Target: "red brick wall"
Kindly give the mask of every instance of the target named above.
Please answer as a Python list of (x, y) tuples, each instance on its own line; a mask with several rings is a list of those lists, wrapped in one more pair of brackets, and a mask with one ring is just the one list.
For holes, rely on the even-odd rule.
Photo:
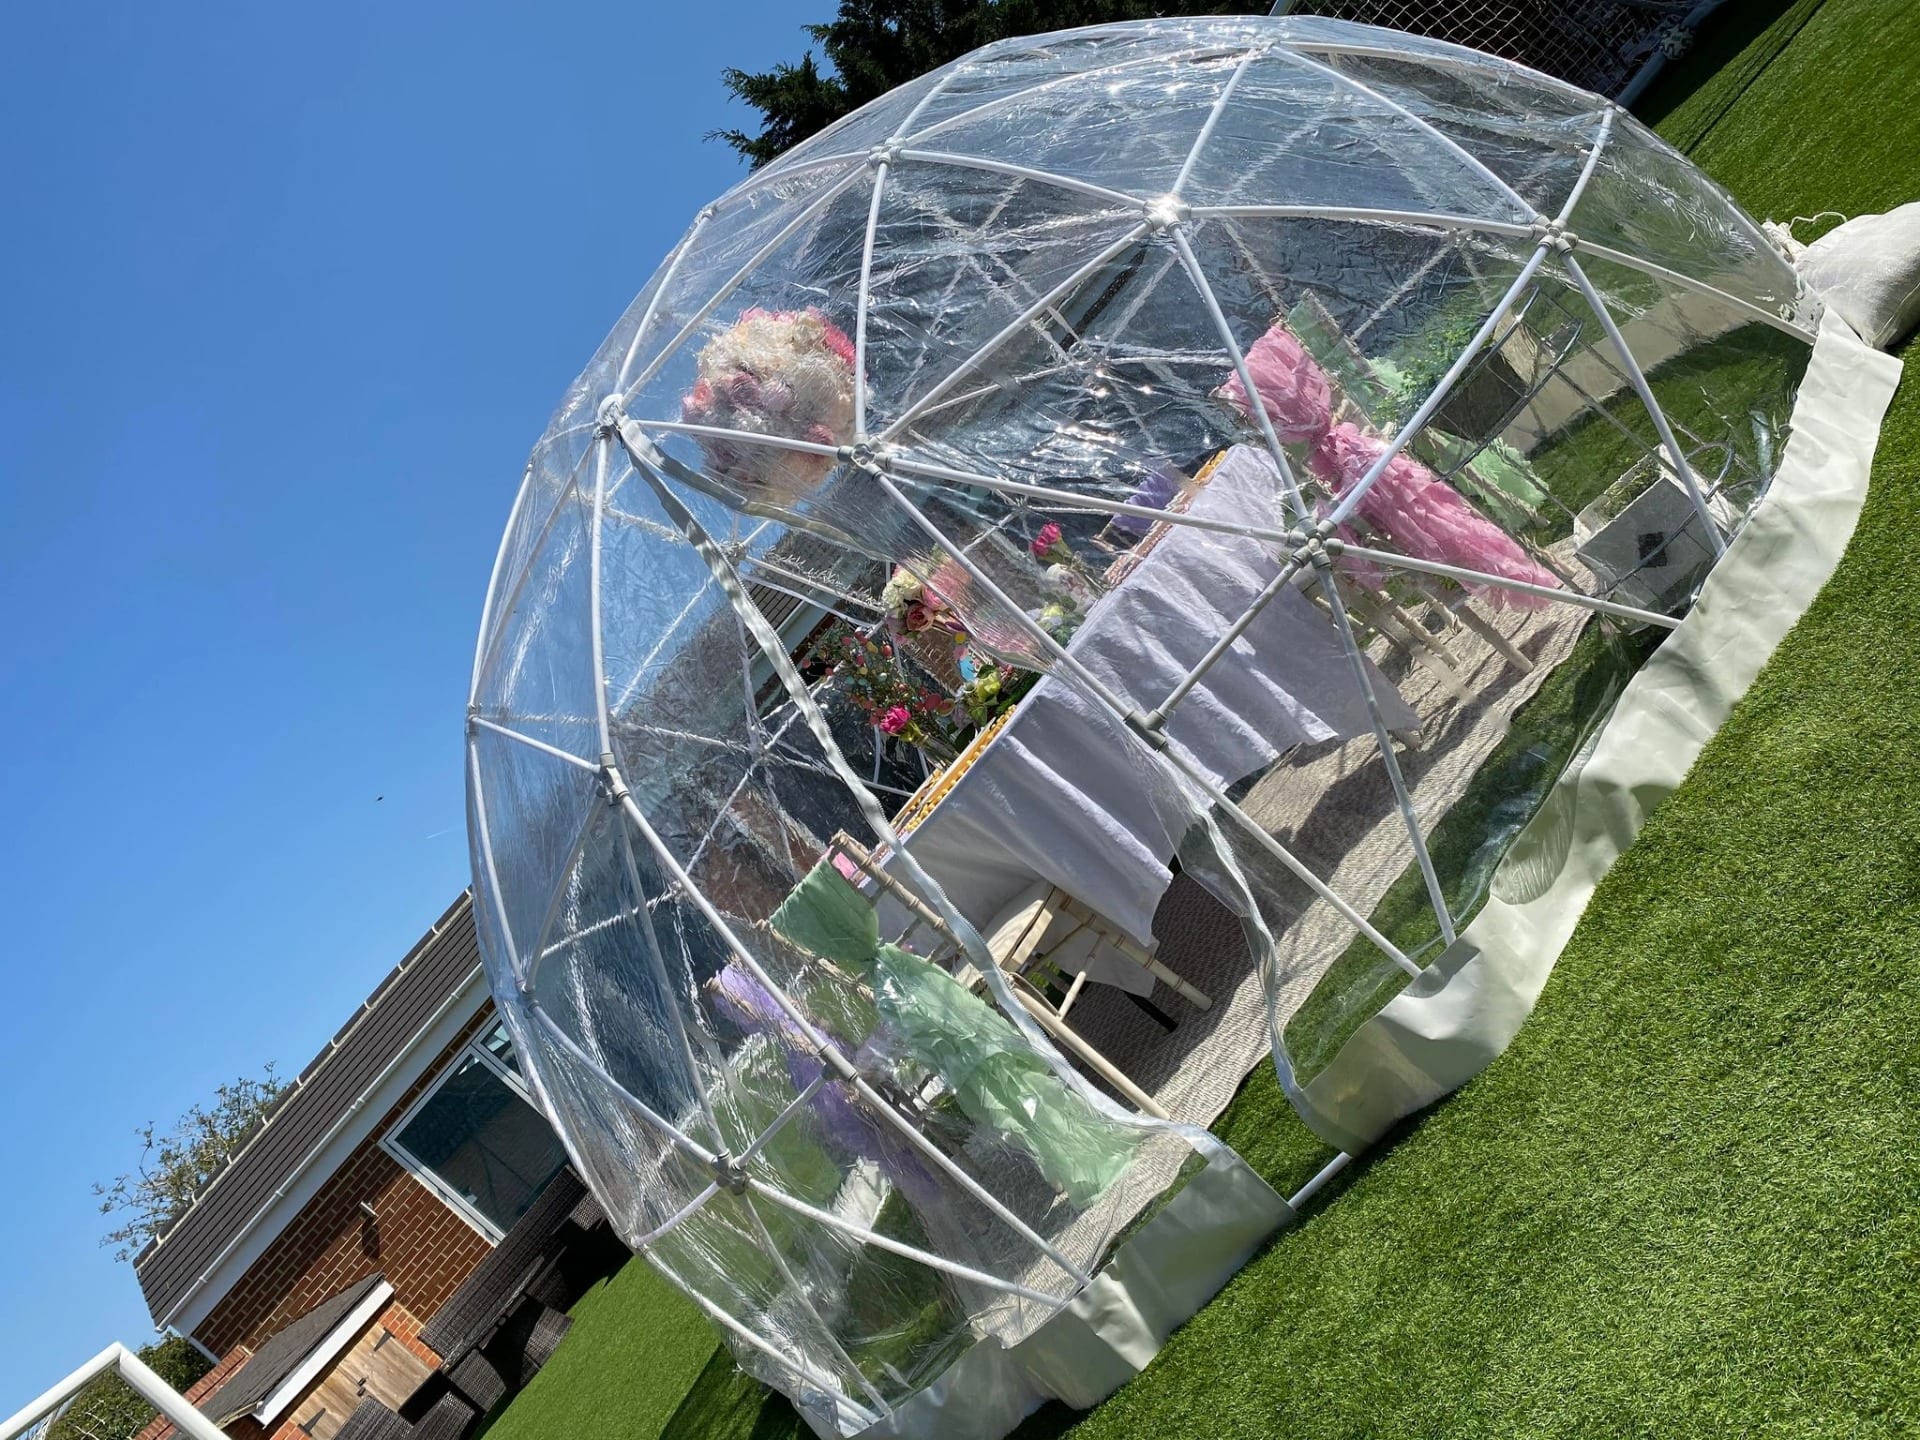
[[(490, 1003), (433, 1064), (196, 1328), (195, 1339), (222, 1356), (238, 1345), (256, 1348), (291, 1321), (366, 1276), (380, 1271), (394, 1288), (396, 1301), (423, 1322), (432, 1316), (489, 1251), (489, 1243), (379, 1146), (379, 1140), (440, 1073), (456, 1051), (495, 1020)], [(369, 1220), (358, 1208), (363, 1201), (371, 1204), (377, 1218)]]

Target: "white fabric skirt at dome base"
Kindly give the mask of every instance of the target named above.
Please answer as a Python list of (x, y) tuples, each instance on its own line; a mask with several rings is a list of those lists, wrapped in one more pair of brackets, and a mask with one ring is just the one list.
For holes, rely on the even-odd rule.
[(1232, 1152), (1220, 1144), (1202, 1168), (1141, 1229), (1116, 1249), (1114, 1256), (1072, 1302), (1011, 1348), (989, 1338), (976, 1343), (933, 1382), (853, 1440), (998, 1440), (1049, 1399), (1083, 1409), (1098, 1404), (1146, 1367), (1175, 1329), (1210, 1301), (1276, 1228), (1294, 1219), (1294, 1210)]
[(1883, 416), (1901, 376), (1901, 362), (1870, 347), (1830, 310), (1824, 318), (1792, 415), (1791, 436), (1769, 492), (1705, 582), (1695, 607), (1624, 690), (1612, 714), (1496, 869), (1487, 905), (1423, 974), (1358, 1029), (1327, 1066), (1303, 1087), (1294, 1084), (1278, 1049), (1282, 1080), (1304, 1119), (1324, 1139), (1351, 1153), (1365, 1148), (1398, 1120), (1437, 1100), (1477, 1074), (1505, 1049), (1532, 1009), (1597, 884), (1655, 807), (1673, 791), (1787, 632), (1809, 606), (1840, 560), (1863, 504)]

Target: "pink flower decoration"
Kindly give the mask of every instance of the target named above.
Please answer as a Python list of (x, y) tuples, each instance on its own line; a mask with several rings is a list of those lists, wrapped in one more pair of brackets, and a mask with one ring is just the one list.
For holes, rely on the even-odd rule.
[(970, 578), (963, 567), (950, 556), (943, 555), (934, 568), (924, 587), (941, 605), (950, 610), (959, 610), (968, 604), (970, 597)]
[(760, 405), (760, 386), (754, 376), (744, 371), (736, 371), (725, 379), (725, 388), (730, 405), (738, 409), (755, 409)]
[(850, 366), (854, 363), (856, 353), (853, 341), (838, 327), (829, 321), (816, 309), (809, 307), (808, 313), (820, 320), (822, 328), (821, 338), (824, 345)]
[[(1282, 324), (1276, 323), (1245, 352), (1246, 369), (1277, 437), (1283, 443), (1314, 442), (1326, 434), (1331, 423), (1331, 391), (1326, 376), (1302, 345)], [(1236, 367), (1216, 393), (1251, 420), (1256, 414)]]
[(758, 399), (760, 408), (770, 415), (778, 416), (785, 414), (791, 409), (795, 396), (788, 385), (778, 379), (769, 379), (759, 385)]
[(911, 715), (905, 706), (896, 705), (887, 709), (880, 719), (880, 727), (887, 735), (900, 735), (911, 723)]
[(699, 441), (714, 476), (735, 486), (785, 502), (796, 501), (816, 488), (833, 470), (835, 456), (799, 452), (768, 441), (802, 440), (832, 451), (851, 434), (855, 391), (852, 342), (817, 310), (768, 311), (755, 306), (710, 339), (697, 355), (695, 383), (682, 395), (682, 420), (717, 429), (742, 432), (748, 438), (731, 443), (723, 436), (701, 435)]
[[(1558, 578), (1535, 562), (1514, 540), (1414, 458), (1397, 454), (1361, 499), (1355, 512), (1392, 547), (1414, 558), (1432, 560), (1549, 588), (1560, 587)], [(1324, 435), (1309, 457), (1310, 469), (1338, 495), (1345, 496), (1386, 452), (1386, 442), (1343, 422)], [(1497, 586), (1467, 582), (1468, 589), (1491, 605), (1533, 610), (1546, 605), (1546, 599)]]
[(907, 606), (903, 616), (903, 623), (908, 632), (917, 633), (926, 629), (932, 624), (933, 616), (932, 611), (922, 602), (914, 601)]
[(1061, 527), (1057, 523), (1049, 522), (1040, 528), (1030, 546), (1031, 552), (1036, 558), (1045, 558), (1055, 545), (1061, 543), (1062, 535)]

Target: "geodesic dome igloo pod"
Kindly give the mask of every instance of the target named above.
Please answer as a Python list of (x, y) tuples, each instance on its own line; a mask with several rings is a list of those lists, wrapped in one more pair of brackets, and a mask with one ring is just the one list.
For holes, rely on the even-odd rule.
[[(576, 1160), (629, 1240), (706, 1308), (749, 1368), (794, 1396), (817, 1429), (988, 1433), (1042, 1392), (1093, 1400), (1125, 1376), (1117, 1355), (1037, 1358), (1084, 1286), (1145, 1266), (1164, 1295), (1157, 1335), (1189, 1313), (1282, 1212), (1216, 1141), (1110, 1099), (1209, 1120), (1265, 1042), (1309, 1123), (1339, 1132), (1307, 1087), (1393, 989), (1448, 949), (1502, 875), (1500, 861), (1635, 668), (1687, 607), (1772, 480), (1811, 335), (1792, 269), (1724, 195), (1632, 119), (1593, 96), (1458, 48), (1329, 21), (1150, 21), (996, 44), (880, 99), (763, 169), (701, 214), (578, 379), (531, 458), (485, 607), (468, 729), (475, 872), (488, 973), (525, 1065)], [(1019, 1383), (982, 1384), (981, 1353), (1032, 1359)], [(1128, 992), (1177, 1010), (1171, 1041), (1123, 1003)], [(1205, 1185), (1241, 1185), (1233, 1222)]]

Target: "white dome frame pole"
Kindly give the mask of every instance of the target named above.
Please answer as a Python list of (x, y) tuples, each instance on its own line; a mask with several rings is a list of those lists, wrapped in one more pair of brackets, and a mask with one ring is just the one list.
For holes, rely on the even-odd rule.
[[(1365, 476), (1345, 494), (1330, 515), (1313, 526), (1305, 545), (1286, 561), (1278, 578), (1258, 595), (1230, 629), (1186, 675), (1157, 710), (1139, 717), (1108, 693), (1102, 697), (1119, 718), (1138, 729), (1157, 730), (1154, 720), (1163, 721), (1244, 631), (1259, 612), (1305, 565), (1316, 563), (1331, 553), (1324, 544), (1335, 526), (1351, 516), (1373, 484), (1424, 425), (1429, 422), (1520, 295), (1533, 280), (1551, 253), (1568, 248), (1564, 222), (1583, 196), (1611, 130), (1615, 109), (1604, 108), (1579, 176), (1554, 222), (1546, 221), (1500, 178), (1451, 140), (1394, 101), (1330, 67), (1294, 56), (1304, 67), (1339, 79), (1360, 93), (1429, 132), (1491, 182), (1519, 208), (1535, 217), (1531, 223), (1475, 222), (1477, 226), (1535, 238), (1533, 251), (1504, 295), (1416, 413), (1409, 419)], [(939, 468), (921, 467), (886, 453), (887, 444), (933, 406), (1013, 336), (1022, 332), (1039, 316), (1130, 246), (1156, 230), (1169, 232), (1183, 265), (1196, 285), (1251, 400), (1254, 416), (1289, 493), (1289, 501), (1298, 520), (1304, 522), (1307, 513), (1304, 501), (1245, 362), (1208, 279), (1183, 232), (1190, 218), (1176, 194), (1144, 203), (1146, 219), (1031, 304), (1013, 321), (911, 402), (882, 432), (869, 438), (864, 430), (864, 387), (857, 387), (856, 408), (860, 411), (854, 446), (834, 447), (776, 437), (738, 434), (720, 427), (699, 426), (683, 422), (639, 422), (623, 416), (623, 423), (644, 430), (725, 434), (746, 442), (852, 460), (877, 474), (896, 463), (902, 470)], [(1449, 943), (1453, 932), (1452, 919), (1414, 812), (1410, 791), (1391, 748), (1391, 741), (1376, 725), (1376, 735), (1437, 921)], [(1182, 167), (1181, 175), (1190, 175), (1202, 144), (1222, 111), (1233, 86), (1255, 59), (1269, 52), (1262, 48), (1244, 53), (1209, 113), (1208, 119)], [(878, 194), (869, 208), (867, 241), (863, 246), (856, 347), (863, 338), (870, 303), (873, 235), (878, 222)], [(980, 167), (1043, 183), (1060, 183), (1072, 189), (1085, 189), (1078, 182), (1029, 167), (982, 161)], [(1533, 592), (1545, 591), (1547, 598), (1605, 613), (1633, 612), (1633, 607), (1615, 607), (1613, 603), (1569, 591), (1556, 592), (1535, 586)], [(1358, 643), (1337, 594), (1329, 598), (1350, 657), (1358, 654)], [(897, 503), (905, 506), (927, 530), (947, 549), (946, 538), (897, 487), (889, 486)], [(887, 168), (900, 152), (884, 147), (869, 158), (876, 172), (875, 192), (883, 185)], [(1377, 697), (1373, 696), (1362, 658), (1360, 679), (1371, 719), (1379, 720)], [(1017, 482), (1001, 482), (999, 487), (1014, 493), (1045, 493), (1047, 487), (1020, 487)], [(1411, 973), (1416, 968), (1397, 948), (1388, 944), (1385, 951)], [(1401, 568), (1444, 575), (1445, 569), (1410, 561)], [(1635, 392), (1644, 405), (1653, 399), (1643, 377)], [(1602, 304), (1595, 311), (1603, 327), (1617, 332)], [(1385, 939), (1362, 920), (1359, 926), (1377, 946)], [(979, 582), (985, 579), (965, 555), (955, 555)], [(1663, 432), (1663, 439), (1672, 435), (1662, 416), (1655, 416), (1656, 430)], [(1671, 457), (1684, 467), (1684, 458), (1675, 442), (1668, 448)], [(1074, 670), (1080, 670), (1061, 649), (1056, 656)], [(1289, 856), (1288, 868), (1300, 876), (1303, 868)], [(916, 156), (930, 159), (945, 152), (915, 151)], [(1309, 882), (1323, 898), (1332, 898), (1332, 892)], [(1091, 508), (1119, 508), (1117, 502), (1110, 506), (1095, 502)], [(1503, 584), (1501, 577), (1488, 576), (1488, 583)], [(1587, 288), (1590, 305), (1599, 298)], [(1266, 836), (1264, 849), (1278, 844)], [(1098, 186), (1103, 196), (1119, 194)], [(1185, 517), (1162, 516), (1178, 524)], [(1008, 612), (1018, 614), (1018, 608), (1007, 603)], [(641, 457), (633, 456), (636, 466), (645, 464)], [(1339, 901), (1343, 914), (1352, 908)], [(1344, 553), (1351, 553), (1359, 547), (1343, 547)], [(1093, 678), (1087, 674), (1079, 675), (1083, 683)], [(951, 472), (951, 478), (959, 479), (962, 472)], [(1346, 918), (1358, 920), (1357, 911)], [(1674, 623), (1661, 616), (1660, 623)]]
[[(692, 1159), (715, 1170), (736, 1168), (795, 1113), (804, 1095), (790, 1105), (735, 1162), (698, 1144), (619, 1083), (538, 1002), (522, 997), (544, 1036), (606, 1085), (648, 1123)], [(827, 1390), (835, 1399), (872, 1423), (877, 1417), (852, 1401), (822, 1372), (802, 1358), (787, 1354), (677, 1275), (658, 1255), (648, 1254), (649, 1261), (678, 1282), (716, 1322), (793, 1371), (809, 1384)], [(980, 1285), (1058, 1308), (1067, 1301), (897, 1242), (835, 1216), (830, 1227)], [(718, 1180), (708, 1184), (666, 1221), (634, 1242), (643, 1247), (664, 1237), (716, 1197), (724, 1185)], [(818, 1219), (810, 1206), (763, 1182), (744, 1176), (745, 1187), (799, 1213)], [(863, 1388), (871, 1387), (822, 1321), (824, 1337)], [(775, 1265), (785, 1268), (776, 1246), (766, 1252)], [(889, 1415), (892, 1410), (875, 1394), (874, 1398)], [(756, 1212), (753, 1220), (765, 1231)], [(763, 1247), (772, 1243), (763, 1235)]]
[[(1299, 539), (1292, 532), (1235, 520), (1214, 519), (1110, 499), (1104, 496), (982, 475), (890, 454), (879, 458), (878, 463), (891, 474), (946, 481), (1021, 497), (1054, 502), (1063, 507), (1159, 522), (1172, 526), (1257, 539), (1280, 546), (1298, 545)], [(1332, 554), (1344, 553), (1401, 569), (1510, 590), (1632, 622), (1676, 629), (1680, 619), (1570, 589), (1549, 587), (1462, 567), (1351, 544), (1329, 537), (1323, 542)], [(722, 432), (733, 438), (748, 438), (746, 432)]]
[[(485, 793), (480, 787), (477, 756), (470, 744), (482, 849), (496, 901), (497, 918), (523, 1004), (542, 1035), (602, 1082), (648, 1126), (695, 1161), (721, 1172), (738, 1175), (740, 1167), (794, 1116), (826, 1076), (789, 1104), (735, 1160), (700, 1144), (617, 1081), (540, 1003), (532, 991), (532, 974), (520, 963), (500, 898), (500, 890), (492, 862), (491, 839), (485, 823)], [(951, 1275), (1056, 1310), (1069, 1298), (1048, 1294), (904, 1244), (836, 1216), (822, 1220), (822, 1212), (764, 1182), (742, 1175), (743, 1189), (843, 1233)], [(874, 1109), (1006, 1223), (1035, 1244), (1081, 1285), (1090, 1280), (1069, 1262), (908, 1125), (855, 1074), (853, 1082)], [(787, 1009), (790, 1018), (812, 1030), (775, 980), (767, 976), (668, 853), (621, 784), (616, 801), (649, 840), (683, 892), (692, 897), (737, 956)], [(681, 1281), (715, 1322), (792, 1371), (807, 1384), (827, 1392), (839, 1405), (868, 1425), (880, 1417), (854, 1402), (818, 1368), (770, 1343), (737, 1318)], [(851, 1359), (788, 1268), (747, 1193), (740, 1197), (761, 1237), (761, 1245), (809, 1310), (830, 1350), (884, 1415), (893, 1412)], [(574, 867), (592, 830), (590, 809), (563, 869), (536, 948), (536, 961), (546, 953), (545, 940)], [(471, 723), (582, 769), (600, 773), (602, 767), (476, 715)], [(663, 1238), (717, 1195), (723, 1186), (717, 1179), (637, 1243)], [(702, 1068), (693, 1058), (683, 1019), (676, 1011), (674, 1023), (680, 1034), (690, 1079), (717, 1139), (720, 1133), (701, 1079)], [(828, 1044), (823, 1044), (818, 1053), (822, 1063), (844, 1079), (852, 1066)], [(622, 842), (636, 896), (644, 894), (631, 857), (631, 832), (622, 824)], [(640, 918), (650, 948), (649, 962), (658, 972), (664, 964), (646, 917)], [(544, 1092), (545, 1086), (534, 1063), (529, 1078)], [(671, 1269), (653, 1255), (652, 1261), (676, 1280)], [(605, 471), (601, 466), (598, 486), (603, 488)], [(543, 1094), (543, 1102), (551, 1106), (551, 1098)]]
[[(754, 253), (687, 321), (637, 377), (622, 387), (622, 404), (628, 403), (645, 386), (712, 314), (745, 280), (821, 210), (852, 186), (864, 172), (856, 165), (844, 175), (836, 178), (798, 210), (792, 218)], [(665, 288), (664, 281), (642, 323), (649, 324)], [(630, 345), (630, 354), (636, 354), (645, 328), (637, 331)]]
[[(612, 768), (614, 755), (604, 653), (602, 590), (602, 539), (612, 438), (603, 432), (595, 442), (595, 483), (589, 540), (589, 600), (590, 642), (597, 727), (603, 767)], [(750, 1197), (743, 1193), (738, 1197), (759, 1235), (761, 1246), (828, 1344), (829, 1351), (886, 1419), (892, 1419), (893, 1409), (847, 1353), (818, 1309), (807, 1286), (800, 1285)], [(660, 994), (670, 997), (668, 1006), (683, 1062), (714, 1143), (725, 1146), (725, 1133), (713, 1109), (710, 1095), (649, 917), (642, 917), (638, 927), (644, 932), (646, 959)], [(621, 858), (636, 900), (644, 902), (644, 889), (633, 853), (630, 833), (625, 825), (620, 826)], [(591, 822), (583, 828), (581, 847), (563, 868), (552, 907), (557, 913), (559, 897), (567, 890), (567, 879), (592, 829)], [(550, 930), (554, 916), (550, 913), (543, 928)], [(530, 980), (527, 988), (529, 1004), (534, 1003)]]
[[(528, 562), (542, 553), (571, 496), (577, 492), (579, 475), (589, 452), (583, 453), (559, 488), (551, 508), (526, 551), (527, 558), (500, 605), (498, 617), (489, 617), (493, 625), (490, 632), (483, 626), (470, 693), (470, 704), (478, 695), (491, 673), (508, 630), (507, 622), (517, 610), (526, 587), (531, 582), (533, 566)], [(516, 501), (513, 514), (519, 516), (535, 483), (531, 468), (522, 485), (521, 499)], [(501, 553), (504, 558), (512, 533), (511, 526), (502, 541)], [(490, 581), (490, 598), (494, 587)]]
[[(1286, 491), (1296, 524), (1308, 530), (1305, 542), (1159, 706), (1143, 714), (1130, 710), (1056, 644), (1050, 647), (1123, 721), (1171, 756), (1161, 731), (1167, 717), (1305, 563), (1313, 565), (1356, 674), (1391, 787), (1444, 942), (1451, 945), (1456, 933), (1451, 911), (1419, 823), (1411, 792), (1392, 747), (1363, 653), (1330, 574), (1331, 560), (1321, 541), (1351, 515), (1391, 463), (1434, 414), (1555, 247), (1564, 244), (1564, 220), (1581, 198), (1611, 131), (1613, 109), (1605, 109), (1580, 174), (1555, 222), (1548, 222), (1476, 157), (1401, 105), (1348, 75), (1280, 48), (1274, 53), (1340, 82), (1426, 131), (1500, 191), (1531, 221), (1527, 233), (1537, 236), (1534, 251), (1506, 292), (1424, 402), (1365, 475), (1341, 499), (1332, 514), (1315, 524), (1218, 298), (1184, 231), (1190, 219), (1179, 191), (1145, 202), (1146, 231), (1168, 233), (1228, 352)], [(866, 456), (874, 443), (885, 444), (1049, 305), (1094, 273), (1141, 236), (1129, 235), (1070, 277), (914, 401), (881, 434), (870, 438), (858, 424), (852, 450), (925, 531), (951, 552), (953, 547), (932, 523)], [(1221, 90), (1179, 172), (1185, 181), (1233, 90), (1254, 60), (1270, 52), (1259, 46), (1243, 55)], [(868, 247), (860, 276), (862, 318), (871, 284), (871, 251)], [(957, 555), (978, 584), (986, 579), (966, 557)], [(1386, 950), (1406, 969), (1413, 964), (1395, 945)], [(996, 590), (995, 595), (1013, 615), (1023, 613)], [(1363, 920), (1363, 933), (1378, 934)]]

